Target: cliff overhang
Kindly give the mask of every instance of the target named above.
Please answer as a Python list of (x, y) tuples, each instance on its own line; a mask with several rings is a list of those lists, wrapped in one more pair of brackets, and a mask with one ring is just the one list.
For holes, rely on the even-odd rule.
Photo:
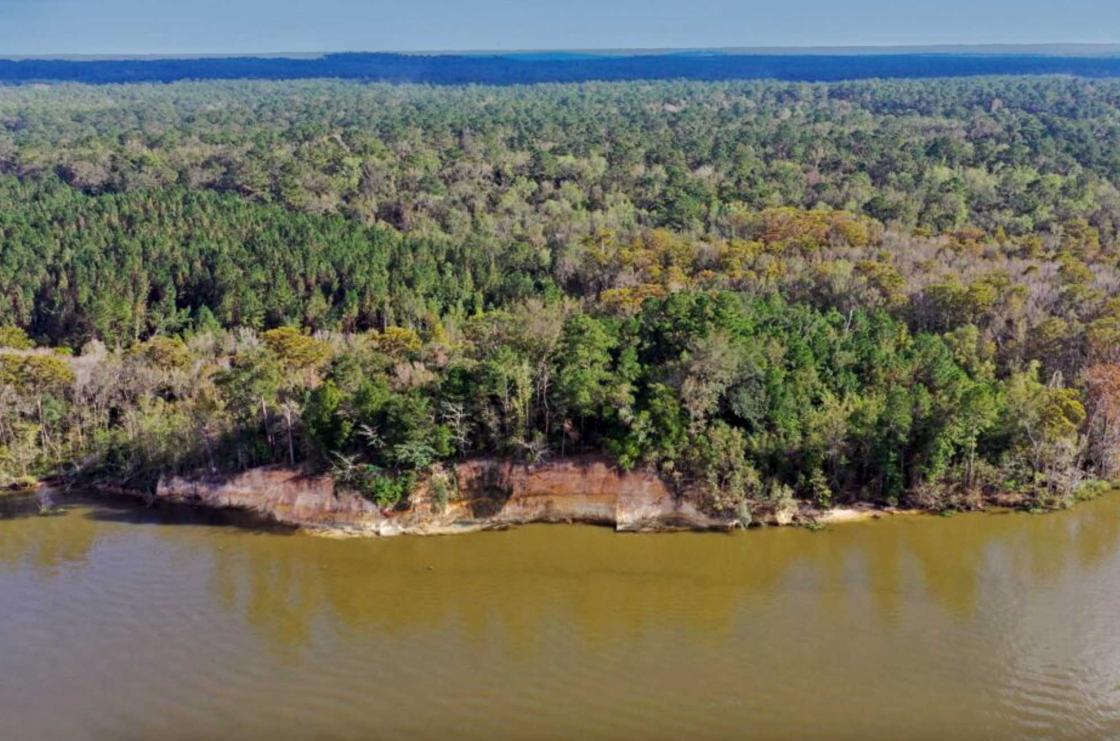
[(680, 495), (652, 470), (623, 471), (602, 457), (575, 457), (533, 465), (508, 460), (488, 458), (471, 459), (449, 466), (445, 472), (454, 483), (453, 493), (435, 492), (430, 479), (420, 482), (404, 507), (385, 509), (356, 492), (340, 486), (331, 477), (280, 466), (256, 468), (229, 475), (205, 474), (162, 477), (156, 490), (156, 499), (220, 508), (234, 508), (258, 513), (276, 522), (318, 532), (353, 535), (439, 534), (498, 528), (530, 523), (584, 523), (606, 525), (627, 532), (679, 530), (729, 530), (742, 525), (735, 515), (718, 515), (703, 511), (690, 497)]

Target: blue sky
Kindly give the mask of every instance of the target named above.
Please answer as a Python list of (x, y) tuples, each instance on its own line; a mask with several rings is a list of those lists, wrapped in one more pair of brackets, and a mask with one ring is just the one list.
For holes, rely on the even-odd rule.
[(0, 55), (122, 53), (197, 53), (291, 51), (613, 48), (970, 43), (1120, 42), (1120, 0), (931, 0), (919, 3), (895, 0), (567, 0), (547, 2), (533, 0), (165, 0), (0, 0)]

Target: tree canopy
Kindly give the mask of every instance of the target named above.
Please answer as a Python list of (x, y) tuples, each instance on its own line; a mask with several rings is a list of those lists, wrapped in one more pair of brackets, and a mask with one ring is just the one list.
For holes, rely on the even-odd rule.
[(446, 461), (483, 454), (538, 461), (579, 451), (609, 454), (621, 467), (649, 466), (710, 509), (748, 516), (752, 504), (779, 500), (974, 503), (995, 492), (1018, 492), (1038, 504), (1069, 501), (1092, 479), (1119, 475), (1120, 365), (1120, 82), (1055, 77), (817, 84), (680, 82), (441, 88), (318, 81), (0, 88), (0, 468), (6, 476), (63, 472), (150, 484), (162, 472), (203, 467), (216, 470), (283, 461), (327, 468), (387, 506)]

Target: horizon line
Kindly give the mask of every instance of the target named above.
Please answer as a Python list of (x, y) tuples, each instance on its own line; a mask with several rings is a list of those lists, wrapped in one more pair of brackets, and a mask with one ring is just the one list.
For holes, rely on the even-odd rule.
[(383, 50), (369, 49), (249, 52), (232, 51), (93, 53), (0, 54), (0, 59), (10, 61), (102, 61), (125, 60), (143, 61), (238, 58), (285, 59), (318, 59), (334, 55), (357, 54), (381, 54), (407, 56), (491, 56), (495, 57), (543, 54), (602, 56), (645, 56), (691, 54), (705, 54), (849, 56), (904, 54), (976, 54), (985, 55), (1018, 54), (1040, 56), (1088, 56), (1120, 54), (1120, 42), (1029, 42), (964, 44), (956, 43), (915, 44), (728, 46), (700, 47), (646, 47), (526, 48), (503, 49), (498, 48)]

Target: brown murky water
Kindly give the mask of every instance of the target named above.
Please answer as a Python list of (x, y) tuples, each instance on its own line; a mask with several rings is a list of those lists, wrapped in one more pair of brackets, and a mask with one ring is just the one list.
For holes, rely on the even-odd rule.
[(1085, 738), (1120, 737), (1120, 494), (1063, 513), (916, 517), (840, 526), (821, 533), (781, 529), (725, 535), (623, 535), (591, 527), (542, 526), (456, 537), (342, 541), (247, 528), (221, 515), (185, 509), (143, 509), (126, 502), (71, 500), (60, 516), (33, 516), (33, 503), (0, 502), (0, 661), (0, 739), (102, 738), (593, 738)]

